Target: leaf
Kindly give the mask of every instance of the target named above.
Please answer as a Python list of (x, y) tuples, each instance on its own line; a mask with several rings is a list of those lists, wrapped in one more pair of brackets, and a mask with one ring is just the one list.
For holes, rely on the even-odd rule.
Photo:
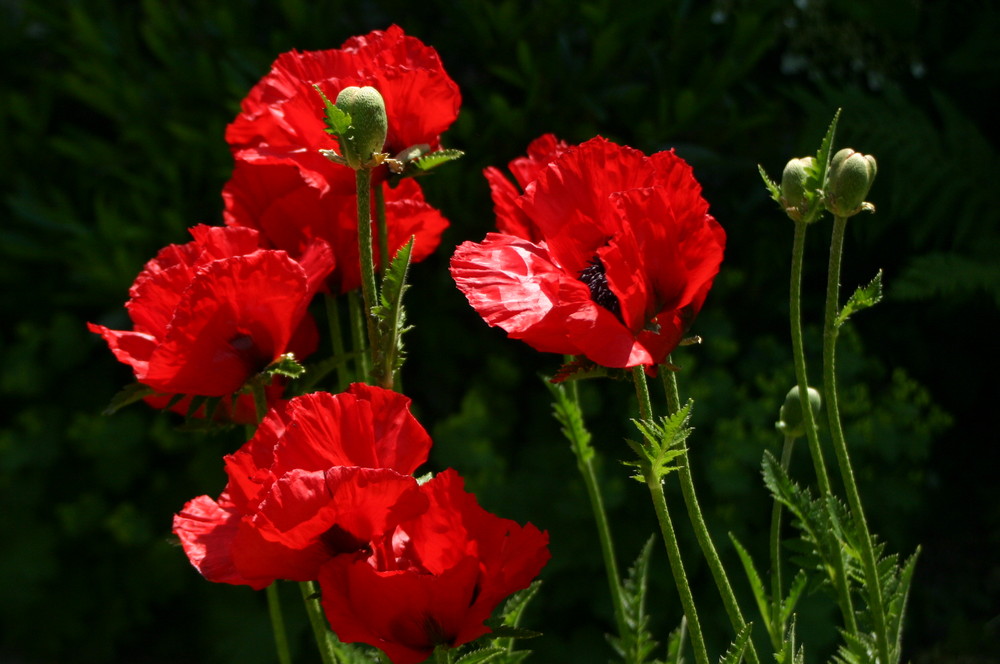
[(508, 599), (501, 613), (502, 624), (511, 627), (516, 627), (519, 623), (524, 611), (529, 603), (539, 592), (541, 585), (541, 580), (536, 580), (526, 588), (515, 593)]
[(650, 537), (641, 550), (622, 585), (623, 610), (627, 631), (617, 637), (609, 637), (609, 641), (616, 652), (629, 664), (643, 664), (658, 645), (649, 629), (649, 616), (645, 610), (650, 561), (655, 537)]
[(803, 592), (808, 584), (808, 577), (804, 570), (799, 569), (793, 580), (787, 596), (782, 602), (780, 616), (783, 624), (787, 623), (792, 617), (795, 607)]
[(667, 664), (684, 664), (683, 654), (685, 637), (687, 632), (687, 624), (686, 617), (682, 617), (679, 626), (669, 634), (667, 642)]
[(351, 125), (351, 116), (331, 102), (321, 89), (317, 83), (312, 86), (319, 94), (324, 104), (326, 128), (325, 131), (330, 134), (339, 137), (345, 135)]
[(758, 171), (763, 181), (773, 200), (781, 205), (781, 193), (779, 185), (775, 181), (771, 180), (761, 165), (758, 164)]
[(293, 353), (285, 353), (269, 365), (258, 375), (262, 377), (265, 384), (269, 384), (271, 378), (278, 376), (294, 379), (303, 375), (306, 371), (305, 367), (298, 362)]
[(591, 435), (585, 425), (582, 413), (579, 404), (567, 394), (567, 388), (562, 385), (556, 385), (546, 381), (553, 398), (552, 408), (554, 417), (562, 426), (561, 431), (564, 437), (570, 442), (572, 451), (577, 458), (579, 464), (587, 463), (594, 457), (594, 451), (591, 445)]
[[(693, 430), (688, 426), (694, 401), (690, 400), (672, 416), (661, 418), (659, 422), (651, 420), (632, 420), (646, 442), (642, 444), (630, 440), (626, 441), (640, 458), (639, 462), (625, 462), (629, 465), (642, 467), (647, 464), (657, 480), (679, 468), (675, 465), (671, 465), (672, 461), (686, 453), (684, 442)], [(644, 477), (635, 477), (641, 481), (646, 481)]]
[(738, 664), (742, 658), (747, 646), (751, 632), (752, 623), (748, 622), (741, 629), (727, 651), (720, 660), (720, 664)]
[(406, 282), (412, 249), (415, 238), (411, 236), (410, 240), (397, 251), (383, 275), (378, 304), (372, 307), (372, 314), (376, 320), (376, 330), (379, 338), (378, 351), (374, 359), (376, 378), (380, 377), (385, 381), (390, 381), (392, 376), (401, 366), (405, 357), (401, 336), (411, 328), (405, 327), (405, 312), (402, 301), (408, 286)]
[(463, 151), (455, 149), (444, 149), (429, 153), (424, 155), (410, 162), (413, 168), (422, 172), (426, 172), (442, 164), (459, 159), (465, 155)]
[(505, 649), (494, 647), (489, 647), (472, 651), (464, 655), (457, 660), (454, 664), (484, 664), (495, 660), (506, 653)]
[(136, 382), (128, 385), (115, 394), (109, 403), (101, 413), (105, 415), (111, 415), (128, 405), (142, 400), (148, 396), (152, 396), (158, 393), (148, 386)]
[(816, 161), (819, 168), (819, 188), (825, 187), (825, 180), (831, 159), (833, 142), (840, 114), (842, 109), (838, 108), (830, 124), (819, 149), (817, 153)]
[(729, 533), (730, 538), (742, 563), (765, 626), (768, 632), (771, 633), (770, 606), (771, 601), (752, 560), (751, 556), (732, 533)]
[(859, 311), (873, 306), (882, 300), (883, 295), (882, 282), (882, 270), (879, 270), (871, 282), (866, 286), (862, 287), (858, 287), (845, 304), (839, 313), (835, 321), (835, 326), (839, 328), (850, 316)]

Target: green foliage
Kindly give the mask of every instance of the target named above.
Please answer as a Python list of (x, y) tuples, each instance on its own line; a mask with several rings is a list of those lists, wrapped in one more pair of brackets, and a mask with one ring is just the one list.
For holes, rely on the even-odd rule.
[(579, 404), (567, 394), (568, 389), (562, 385), (546, 381), (546, 385), (553, 397), (553, 415), (562, 427), (561, 431), (565, 438), (571, 443), (571, 447), (578, 459), (578, 464), (583, 464), (593, 459), (594, 451), (591, 442), (591, 435), (585, 425)]
[(642, 435), (644, 442), (626, 441), (641, 459), (637, 462), (627, 462), (625, 464), (641, 468), (642, 472), (635, 474), (634, 478), (642, 483), (647, 481), (646, 468), (652, 473), (652, 481), (659, 481), (668, 474), (679, 468), (672, 462), (685, 454), (684, 442), (693, 430), (688, 426), (694, 402), (690, 400), (674, 414), (662, 418), (657, 422), (649, 420), (632, 420), (636, 427)]
[(322, 100), (324, 108), (324, 119), (327, 126), (325, 130), (327, 133), (339, 139), (343, 135), (350, 129), (351, 123), (351, 115), (335, 105), (325, 94), (322, 90), (319, 85), (313, 85)]
[(743, 657), (743, 655), (749, 642), (752, 631), (752, 623), (747, 623), (739, 632), (735, 639), (725, 653), (720, 659), (720, 664), (739, 664)]
[(849, 298), (838, 314), (834, 323), (835, 327), (839, 327), (843, 325), (850, 316), (859, 311), (873, 306), (882, 300), (882, 272), (880, 269), (876, 275), (867, 286), (859, 286)]
[(406, 315), (402, 300), (409, 287), (406, 281), (414, 239), (412, 236), (409, 241), (398, 250), (383, 275), (381, 287), (379, 291), (379, 303), (372, 307), (372, 314), (376, 322), (376, 333), (379, 339), (377, 356), (372, 359), (375, 365), (376, 378), (386, 384), (391, 384), (393, 375), (398, 371), (406, 357), (402, 336), (412, 328), (406, 326)]
[(615, 652), (626, 664), (663, 664), (659, 659), (648, 659), (659, 645), (650, 631), (650, 617), (646, 611), (646, 603), (650, 569), (649, 565), (654, 544), (658, 539), (654, 536), (647, 540), (622, 584), (622, 596), (627, 632), (617, 637), (608, 637)]

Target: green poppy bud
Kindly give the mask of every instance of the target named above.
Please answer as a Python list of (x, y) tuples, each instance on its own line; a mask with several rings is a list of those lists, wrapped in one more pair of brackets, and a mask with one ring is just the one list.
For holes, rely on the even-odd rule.
[(857, 214), (864, 206), (864, 200), (869, 191), (877, 171), (876, 159), (872, 156), (861, 154), (848, 147), (836, 152), (831, 162), (826, 189), (825, 202), (827, 209), (833, 214), (840, 217), (848, 217)]
[[(779, 420), (776, 424), (776, 428), (787, 436), (797, 438), (805, 435), (805, 423), (802, 410), (799, 388), (796, 384), (787, 394), (784, 403), (780, 408)], [(808, 391), (809, 402), (814, 418), (818, 415), (821, 408), (821, 397), (818, 391), (810, 387)]]
[(341, 90), (336, 101), (336, 107), (349, 114), (351, 118), (351, 125), (345, 134), (340, 136), (341, 150), (350, 167), (360, 169), (373, 160), (373, 154), (382, 153), (387, 134), (388, 122), (383, 98), (376, 88), (351, 86)]
[(781, 187), (781, 202), (787, 214), (795, 221), (801, 221), (807, 204), (806, 193), (806, 183), (808, 179), (807, 170), (816, 162), (814, 157), (792, 158), (786, 165), (782, 174)]

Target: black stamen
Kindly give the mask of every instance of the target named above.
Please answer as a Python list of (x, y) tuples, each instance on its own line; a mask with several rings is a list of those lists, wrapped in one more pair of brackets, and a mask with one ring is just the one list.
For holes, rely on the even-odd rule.
[(620, 302), (609, 286), (603, 264), (596, 255), (589, 261), (587, 266), (579, 273), (579, 280), (588, 286), (592, 301), (614, 314), (622, 322)]
[(362, 541), (340, 526), (335, 524), (320, 536), (320, 540), (329, 554), (335, 556), (344, 553), (353, 553), (361, 551), (370, 551), (369, 543)]

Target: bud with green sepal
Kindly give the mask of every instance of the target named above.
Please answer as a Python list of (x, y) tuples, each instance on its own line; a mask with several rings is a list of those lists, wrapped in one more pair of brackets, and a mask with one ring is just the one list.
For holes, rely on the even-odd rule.
[(319, 150), (322, 154), (332, 161), (346, 165), (356, 170), (374, 168), (383, 162), (387, 156), (382, 152), (388, 131), (388, 121), (383, 98), (376, 88), (352, 86), (345, 88), (339, 93), (335, 104), (331, 103), (318, 86), (314, 86), (322, 97), (326, 112), (327, 132), (337, 137), (342, 155), (332, 150)]
[(807, 186), (810, 176), (810, 170), (814, 169), (815, 163), (815, 157), (792, 158), (786, 165), (782, 174), (780, 193), (780, 203), (789, 217), (796, 221), (801, 221), (807, 212), (811, 198)]
[[(777, 429), (790, 438), (797, 438), (805, 435), (806, 431), (801, 402), (799, 386), (797, 385), (790, 389), (779, 412), (779, 420), (776, 424)], [(822, 405), (820, 393), (811, 386), (808, 390), (808, 398), (814, 418), (818, 415)]]
[(864, 201), (869, 191), (877, 171), (876, 161), (873, 156), (861, 154), (849, 148), (844, 148), (836, 153), (832, 159), (825, 190), (824, 201), (827, 209), (837, 217), (850, 217), (863, 210), (874, 211), (874, 206)]

